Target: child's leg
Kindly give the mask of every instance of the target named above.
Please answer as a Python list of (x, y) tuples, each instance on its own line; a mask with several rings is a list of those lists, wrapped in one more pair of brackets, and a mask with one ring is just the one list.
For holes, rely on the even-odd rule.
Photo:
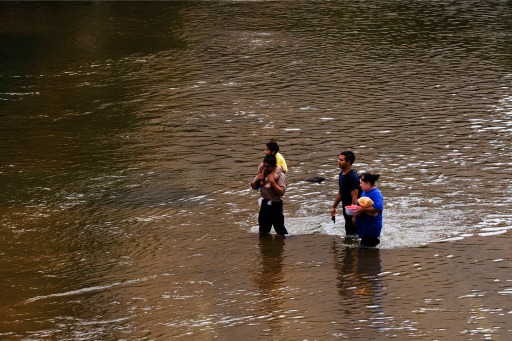
[[(278, 179), (281, 175), (283, 172), (282, 168), (281, 166), (277, 166), (274, 171), (274, 174), (275, 180), (279, 180)], [(268, 184), (264, 187), (266, 188), (270, 188), (271, 187), (270, 184)]]
[(274, 176), (276, 180), (278, 179), (283, 172), (283, 170), (281, 166), (277, 166), (274, 171)]

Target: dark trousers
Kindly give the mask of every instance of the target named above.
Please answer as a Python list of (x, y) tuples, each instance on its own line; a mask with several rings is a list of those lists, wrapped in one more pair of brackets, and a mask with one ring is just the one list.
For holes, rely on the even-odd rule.
[(343, 214), (345, 221), (345, 227), (346, 235), (357, 235), (357, 228), (354, 224), (352, 220), (352, 216), (345, 214), (345, 210), (343, 208)]
[(283, 201), (275, 202), (271, 202), (271, 205), (268, 205), (269, 201), (263, 198), (261, 205), (258, 217), (259, 231), (260, 234), (265, 234), (270, 233), (272, 226), (273, 226), (277, 234), (283, 235), (288, 233), (284, 225), (283, 205)]
[(364, 236), (361, 237), (361, 241), (360, 242), (361, 246), (368, 247), (374, 247), (380, 244), (380, 239), (377, 237), (364, 235)]

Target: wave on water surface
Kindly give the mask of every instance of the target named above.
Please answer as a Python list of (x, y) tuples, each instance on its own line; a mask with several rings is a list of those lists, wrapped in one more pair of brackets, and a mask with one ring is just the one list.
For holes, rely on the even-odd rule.
[[(511, 217), (504, 216), (491, 219), (484, 218), (481, 222), (474, 225), (466, 225), (462, 224), (464, 212), (453, 209), (439, 212), (432, 209), (422, 208), (416, 209), (416, 214), (406, 213), (394, 208), (385, 209), (380, 248), (387, 249), (422, 246), (430, 243), (455, 241), (477, 235), (483, 237), (500, 235), (505, 233), (512, 228)], [(343, 216), (337, 216), (336, 224), (332, 222), (327, 214), (323, 215), (313, 215), (298, 217), (285, 216), (285, 224), (290, 235), (304, 235), (321, 234), (345, 237)], [(258, 226), (254, 225), (249, 230), (253, 233), (258, 233)]]

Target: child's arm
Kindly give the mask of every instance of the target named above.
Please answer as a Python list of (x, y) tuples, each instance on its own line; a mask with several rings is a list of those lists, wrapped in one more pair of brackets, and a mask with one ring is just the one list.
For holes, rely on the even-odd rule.
[(264, 170), (261, 164), (258, 168), (258, 172), (256, 176), (251, 182), (250, 184), (252, 189), (256, 189), (255, 190), (260, 188), (263, 182), (264, 178)]

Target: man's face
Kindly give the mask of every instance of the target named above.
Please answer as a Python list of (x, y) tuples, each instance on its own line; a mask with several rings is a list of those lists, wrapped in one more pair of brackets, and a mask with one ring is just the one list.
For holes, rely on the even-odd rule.
[(345, 160), (345, 156), (344, 155), (340, 155), (338, 159), (338, 164), (339, 168), (343, 170), (347, 168), (349, 165), (349, 163)]
[(267, 175), (273, 172), (274, 168), (275, 167), (270, 166), (268, 163), (264, 162), (263, 165), (264, 174)]

